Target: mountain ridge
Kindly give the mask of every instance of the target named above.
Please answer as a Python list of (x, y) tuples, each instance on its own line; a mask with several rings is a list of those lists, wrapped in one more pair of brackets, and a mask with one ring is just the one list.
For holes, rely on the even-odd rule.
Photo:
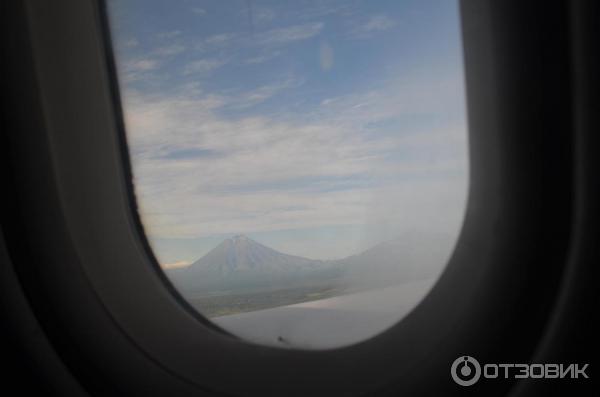
[(431, 273), (431, 263), (425, 265), (418, 259), (424, 255), (410, 243), (401, 241), (391, 241), (380, 243), (360, 253), (336, 260), (316, 260), (283, 253), (255, 241), (241, 234), (226, 239), (186, 268), (166, 270), (172, 282), (179, 288), (190, 291), (215, 292), (283, 288), (329, 283), (333, 285), (361, 286), (366, 288), (425, 278)]

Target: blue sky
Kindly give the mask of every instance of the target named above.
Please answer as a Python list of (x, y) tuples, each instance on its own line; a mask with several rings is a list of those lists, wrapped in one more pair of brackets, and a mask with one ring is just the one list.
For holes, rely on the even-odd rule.
[(163, 264), (194, 261), (229, 235), (242, 233), (281, 251), (316, 258), (336, 258), (356, 253), (378, 242), (417, 235), (427, 244), (427, 235), (446, 235), (455, 238), (463, 216), (468, 180), (466, 127), (459, 18), (456, 1), (108, 1), (138, 202), (143, 223), (158, 258)]

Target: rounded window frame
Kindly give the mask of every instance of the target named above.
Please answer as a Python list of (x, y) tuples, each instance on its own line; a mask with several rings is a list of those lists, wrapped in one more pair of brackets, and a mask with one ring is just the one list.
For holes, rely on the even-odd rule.
[[(520, 150), (509, 165), (503, 155), (521, 142), (514, 142), (514, 133), (505, 133), (506, 124), (499, 121), (514, 109), (501, 105), (510, 92), (505, 91), (493, 65), (499, 54), (485, 54), (493, 40), (490, 4), (463, 6), (469, 112), (471, 180), (464, 226), (448, 266), (432, 290), (405, 319), (377, 336), (352, 346), (320, 351), (292, 350), (255, 345), (225, 334), (189, 307), (164, 277), (152, 255), (136, 214), (119, 99), (102, 4), (91, 1), (67, 1), (51, 5), (30, 4), (32, 47), (38, 66), (38, 83), (43, 104), (52, 171), (56, 181), (56, 195), (61, 207), (65, 233), (64, 244), (74, 248), (70, 257), (81, 269), (86, 288), (92, 289), (97, 301), (56, 309), (80, 318), (73, 323), (75, 344), (98, 343), (81, 353), (100, 358), (99, 346), (106, 347), (105, 357), (130, 363), (130, 358), (108, 341), (94, 341), (84, 328), (99, 320), (118, 330), (141, 355), (162, 369), (169, 385), (176, 379), (190, 387), (184, 393), (200, 390), (236, 395), (250, 392), (265, 395), (336, 395), (351, 391), (361, 394), (387, 387), (422, 390), (427, 389), (427, 374), (447, 372), (450, 364), (469, 345), (485, 356), (495, 349), (484, 346), (498, 336), (479, 334), (494, 325), (506, 330), (512, 320), (498, 317), (505, 305), (493, 297), (512, 283), (507, 277), (498, 277), (500, 267), (517, 270), (523, 258), (511, 258), (511, 254), (526, 252), (525, 242), (516, 242), (511, 233), (525, 220), (532, 222), (541, 215), (530, 202), (517, 199), (524, 191), (534, 197), (542, 192), (529, 175), (520, 175), (518, 166), (531, 160)], [(103, 307), (104, 319), (87, 320), (88, 304)], [(469, 344), (469, 335), (477, 335), (477, 344)], [(52, 281), (64, 281), (67, 276), (58, 274)], [(474, 14), (490, 23), (475, 22)], [(141, 371), (133, 365), (128, 371)], [(144, 381), (141, 374), (134, 380)], [(481, 82), (493, 83), (482, 87)]]

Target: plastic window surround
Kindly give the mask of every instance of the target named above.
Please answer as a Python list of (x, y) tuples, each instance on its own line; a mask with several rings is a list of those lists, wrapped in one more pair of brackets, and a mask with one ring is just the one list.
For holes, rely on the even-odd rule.
[[(118, 98), (102, 6), (92, 1), (71, 0), (53, 4), (28, 2), (30, 32), (48, 144), (49, 170), (56, 182), (55, 196), (60, 204), (65, 235), (66, 257), (82, 277), (53, 273), (52, 282), (65, 282), (65, 292), (52, 299), (60, 318), (70, 318), (72, 341), (90, 361), (115, 363), (131, 383), (155, 396), (169, 389), (177, 395), (193, 395), (201, 390), (236, 395), (334, 395), (352, 393), (363, 394), (392, 385), (397, 390), (426, 391), (431, 378), (446, 379), (449, 365), (467, 346), (481, 357), (492, 356), (519, 358), (532, 352), (526, 347), (539, 334), (539, 328), (525, 329), (522, 341), (509, 347), (493, 345), (504, 334), (511, 334), (513, 325), (538, 310), (545, 295), (533, 297), (521, 305), (522, 312), (506, 317), (507, 303), (522, 297), (539, 283), (551, 282), (555, 272), (538, 281), (521, 272), (523, 263), (546, 261), (551, 269), (563, 256), (564, 247), (558, 245), (542, 253), (530, 247), (537, 242), (538, 223), (551, 208), (536, 205), (541, 193), (541, 168), (530, 155), (540, 136), (521, 132), (541, 129), (534, 122), (518, 118), (520, 102), (510, 106), (512, 84), (506, 85), (518, 57), (505, 45), (518, 37), (496, 28), (497, 18), (510, 16), (511, 7), (494, 5), (489, 2), (463, 2), (462, 8), (469, 110), (471, 177), (469, 201), (463, 230), (451, 261), (435, 287), (411, 314), (391, 329), (358, 345), (324, 351), (289, 350), (252, 345), (225, 334), (189, 309), (157, 269), (135, 214)], [(548, 112), (562, 103), (548, 103), (542, 95), (529, 98), (529, 107)], [(111, 331), (112, 340), (94, 338), (84, 329), (95, 326)], [(80, 289), (92, 290), (94, 299), (73, 302), (71, 293)], [(554, 186), (568, 190), (568, 180), (558, 177)], [(149, 377), (140, 362), (149, 362), (156, 376)], [(536, 42), (534, 38), (522, 51), (531, 50)], [(562, 128), (548, 120), (545, 128)], [(511, 162), (504, 161), (506, 152), (511, 150)], [(506, 72), (495, 66), (509, 66)], [(40, 272), (54, 272), (53, 267)]]

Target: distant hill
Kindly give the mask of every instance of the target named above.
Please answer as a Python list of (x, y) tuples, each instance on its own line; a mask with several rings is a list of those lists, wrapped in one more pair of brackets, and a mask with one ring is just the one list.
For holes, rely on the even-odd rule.
[(240, 235), (227, 239), (187, 268), (165, 270), (175, 285), (187, 292), (210, 293), (229, 293), (308, 286), (313, 286), (320, 283), (357, 289), (363, 289), (421, 279), (437, 275), (437, 269), (444, 265), (445, 259), (435, 255), (436, 247), (418, 248), (418, 244), (411, 244), (406, 241), (397, 241), (381, 243), (359, 254), (338, 260), (324, 261), (311, 259), (285, 254), (263, 245), (243, 235)]
[(412, 241), (408, 238), (404, 240), (395, 240), (378, 244), (358, 254), (334, 261), (335, 266), (340, 269), (343, 275), (341, 282), (351, 288), (364, 289), (382, 286), (398, 284), (403, 282), (420, 280), (437, 276), (447, 261), (445, 254), (450, 250), (442, 244), (423, 244), (417, 241)]

